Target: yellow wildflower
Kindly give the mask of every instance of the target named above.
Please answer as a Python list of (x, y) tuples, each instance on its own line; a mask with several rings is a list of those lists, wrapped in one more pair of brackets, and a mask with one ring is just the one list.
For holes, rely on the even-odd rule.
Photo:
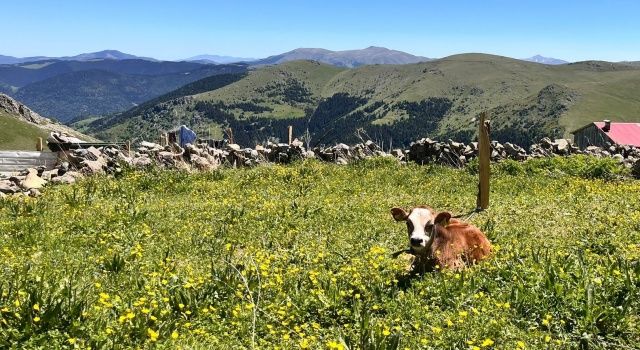
[(484, 347), (488, 347), (493, 345), (494, 343), (493, 339), (487, 338), (482, 342), (481, 346)]
[(158, 340), (159, 334), (159, 333), (150, 328), (148, 328), (147, 331), (148, 336), (150, 339), (150, 340), (154, 342)]

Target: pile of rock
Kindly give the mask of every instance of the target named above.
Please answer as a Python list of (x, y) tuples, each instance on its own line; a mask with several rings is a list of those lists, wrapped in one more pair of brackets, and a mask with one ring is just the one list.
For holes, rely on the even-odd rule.
[[(535, 158), (581, 154), (591, 155), (599, 157), (611, 157), (631, 168), (640, 158), (640, 149), (630, 146), (612, 145), (605, 149), (594, 146), (588, 147), (584, 150), (580, 150), (571, 140), (563, 139), (552, 140), (544, 137), (539, 143), (531, 145), (528, 152), (523, 147), (507, 142), (503, 144), (496, 141), (491, 141), (491, 161), (499, 161), (510, 159), (520, 161)], [(454, 166), (462, 166), (472, 159), (477, 157), (478, 151), (478, 144), (474, 141), (467, 145), (450, 140), (446, 142), (440, 142), (426, 138), (413, 142), (407, 151), (408, 159), (421, 164), (440, 164)]]
[[(308, 150), (301, 141), (295, 140), (290, 144), (269, 142), (252, 148), (243, 148), (236, 144), (223, 144), (218, 147), (213, 147), (206, 143), (188, 144), (183, 148), (176, 144), (164, 146), (149, 142), (141, 142), (135, 151), (127, 152), (114, 146), (90, 147), (60, 152), (60, 161), (56, 168), (49, 170), (43, 168), (29, 169), (8, 178), (0, 179), (0, 196), (15, 194), (37, 196), (41, 188), (48, 182), (69, 184), (84, 176), (100, 174), (117, 174), (122, 172), (122, 167), (144, 168), (154, 166), (170, 169), (178, 169), (200, 171), (211, 171), (223, 166), (228, 167), (247, 167), (271, 163), (286, 164), (296, 160), (311, 158), (338, 164), (344, 164), (371, 157), (393, 157), (402, 162), (410, 161), (422, 164), (439, 164), (460, 167), (478, 156), (478, 144), (474, 142), (466, 144), (450, 140), (444, 142), (423, 138), (411, 144), (408, 149), (394, 149), (388, 153), (383, 151), (376, 143), (369, 141), (351, 146), (342, 143), (328, 147), (316, 147)], [(570, 140), (560, 139), (552, 140), (545, 138), (538, 143), (531, 146), (528, 152), (520, 146), (510, 143), (491, 142), (491, 160), (495, 162), (510, 159), (521, 161), (534, 158), (583, 154), (599, 157), (611, 157), (631, 168), (634, 175), (640, 179), (640, 149), (628, 146), (612, 145), (605, 149), (592, 146), (580, 151)]]
[[(251, 148), (244, 148), (236, 144), (225, 144), (219, 147), (213, 147), (205, 143), (189, 144), (183, 149), (176, 144), (165, 146), (149, 142), (141, 142), (137, 150), (129, 156), (115, 147), (96, 148), (92, 147), (71, 152), (69, 158), (71, 165), (83, 174), (108, 173), (119, 173), (122, 163), (138, 168), (153, 165), (168, 168), (208, 171), (216, 169), (221, 166), (232, 167), (249, 167), (268, 163), (287, 164), (295, 160), (313, 158), (338, 164), (344, 164), (371, 157), (394, 157), (401, 161), (409, 161), (421, 164), (439, 164), (458, 167), (463, 166), (478, 155), (478, 142), (472, 142), (467, 144), (451, 140), (440, 142), (426, 137), (411, 144), (408, 149), (396, 149), (386, 153), (376, 143), (369, 141), (350, 146), (342, 143), (327, 147), (315, 147), (308, 150), (300, 140), (294, 140), (291, 144), (270, 142)], [(552, 140), (545, 138), (538, 143), (531, 146), (528, 151), (517, 145), (508, 142), (503, 144), (496, 141), (491, 142), (491, 160), (497, 162), (508, 159), (522, 161), (532, 158), (585, 154), (601, 157), (611, 157), (631, 168), (640, 158), (640, 149), (628, 146), (611, 146), (606, 149), (591, 146), (582, 151), (569, 140), (563, 139)]]
[[(23, 171), (6, 179), (0, 179), (0, 198), (9, 195), (28, 195), (34, 197), (40, 196), (40, 190), (48, 183), (73, 183), (78, 178), (82, 176), (80, 173), (68, 170), (68, 163), (63, 163), (58, 168), (51, 170), (47, 170), (43, 167), (36, 168), (30, 168)], [(64, 169), (66, 165), (67, 170)]]
[(463, 166), (468, 161), (476, 157), (478, 153), (478, 142), (473, 142), (467, 145), (463, 143), (457, 142), (450, 140), (446, 142), (439, 142), (428, 138), (424, 138), (415, 142), (411, 143), (409, 150), (407, 152), (408, 160), (421, 164), (429, 164), (431, 163), (454, 166)]

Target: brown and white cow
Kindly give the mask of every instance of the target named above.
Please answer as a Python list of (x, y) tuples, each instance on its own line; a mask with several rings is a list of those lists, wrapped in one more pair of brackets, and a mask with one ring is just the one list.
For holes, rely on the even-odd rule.
[(453, 218), (449, 212), (441, 212), (436, 214), (432, 208), (425, 206), (420, 206), (412, 209), (408, 213), (400, 208), (391, 208), (391, 214), (396, 221), (405, 221), (407, 225), (411, 253), (415, 255), (414, 268), (424, 271), (438, 268), (458, 270), (469, 264), (485, 259), (491, 251), (491, 244), (483, 232), (478, 228), (472, 225)]

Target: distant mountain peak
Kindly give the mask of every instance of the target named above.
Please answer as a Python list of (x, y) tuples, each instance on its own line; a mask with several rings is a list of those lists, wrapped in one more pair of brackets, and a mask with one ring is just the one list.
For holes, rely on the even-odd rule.
[(522, 60), (532, 62), (550, 65), (557, 65), (569, 63), (570, 62), (560, 59), (553, 58), (547, 57), (545, 57), (539, 54), (537, 54), (531, 57), (522, 59)]
[(219, 55), (203, 54), (193, 56), (180, 61), (195, 62), (215, 64), (225, 64), (243, 62), (249, 62), (257, 60), (256, 58), (239, 57)]
[(157, 61), (155, 59), (146, 57), (140, 57), (135, 55), (124, 53), (120, 51), (111, 49), (88, 53), (83, 53), (78, 55), (67, 57), (63, 57), (59, 59), (66, 60), (82, 61), (93, 60), (117, 60), (140, 59), (146, 60)]
[(282, 54), (271, 56), (261, 60), (256, 61), (255, 64), (261, 65), (270, 64), (277, 64), (295, 60), (312, 60), (331, 65), (351, 68), (364, 65), (377, 64), (408, 64), (432, 60), (426, 57), (416, 56), (405, 52), (374, 46), (370, 46), (364, 49), (336, 51), (320, 48), (298, 48)]

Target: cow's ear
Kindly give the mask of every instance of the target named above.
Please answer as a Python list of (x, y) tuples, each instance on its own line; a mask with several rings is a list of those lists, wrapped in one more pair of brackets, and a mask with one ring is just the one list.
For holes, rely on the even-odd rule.
[(408, 215), (403, 209), (395, 207), (397, 208), (391, 208), (391, 214), (396, 221), (404, 221), (406, 220)]
[(438, 213), (434, 220), (434, 224), (444, 226), (448, 225), (449, 221), (450, 220), (452, 216), (451, 213), (447, 212), (441, 212), (439, 213)]

